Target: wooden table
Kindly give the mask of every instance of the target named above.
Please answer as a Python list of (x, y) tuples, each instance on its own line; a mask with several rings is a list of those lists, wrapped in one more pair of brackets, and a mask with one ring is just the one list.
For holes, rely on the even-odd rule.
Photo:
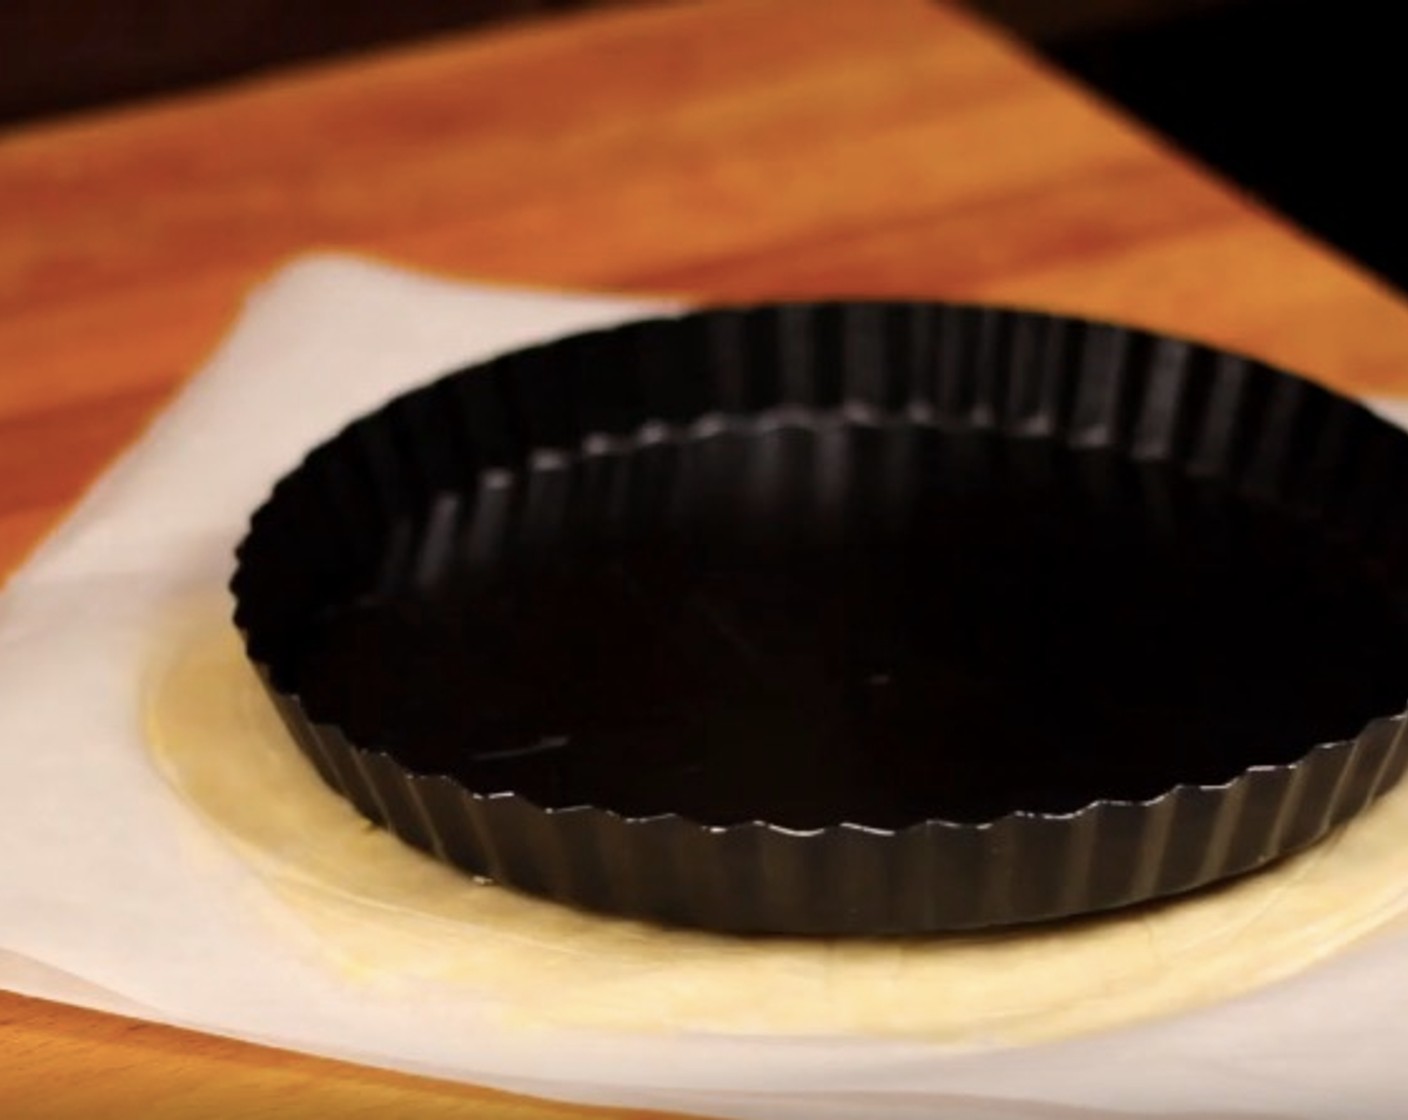
[[(213, 345), (252, 284), (294, 254), (321, 247), (352, 249), (451, 274), (531, 284), (730, 299), (841, 294), (946, 296), (1030, 304), (1138, 322), (1241, 349), (1359, 391), (1408, 390), (1408, 305), (1360, 271), (1174, 153), (971, 17), (921, 0), (716, 0), (630, 8), (470, 37), (0, 136), (0, 566), (8, 571)], [(590, 1116), (585, 1110), (323, 1062), (0, 994), (0, 1114), (17, 1118), (113, 1116)]]

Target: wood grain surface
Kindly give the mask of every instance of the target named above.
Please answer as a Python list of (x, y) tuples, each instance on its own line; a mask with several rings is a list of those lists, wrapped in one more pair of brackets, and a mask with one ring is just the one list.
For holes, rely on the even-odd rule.
[[(913, 295), (995, 300), (1123, 319), (1235, 347), (1358, 391), (1408, 391), (1408, 305), (1365, 275), (1187, 162), (960, 11), (920, 0), (717, 0), (648, 6), (523, 26), (0, 136), (0, 570), (12, 567), (220, 338), (250, 286), (293, 255), (317, 248), (349, 249), (467, 278), (728, 300), (813, 295)], [(0, 995), (0, 1116), (197, 1116), (576, 1117), (592, 1112), (369, 1071)]]

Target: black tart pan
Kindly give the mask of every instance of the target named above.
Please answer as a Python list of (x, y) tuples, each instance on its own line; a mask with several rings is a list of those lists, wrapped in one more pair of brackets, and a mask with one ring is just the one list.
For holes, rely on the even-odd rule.
[(249, 655), (296, 738), (328, 784), (408, 843), (505, 885), (599, 911), (736, 933), (873, 934), (968, 929), (1067, 917), (1173, 895), (1252, 870), (1315, 842), (1399, 780), (1406, 764), (1402, 717), (1408, 658), (1408, 437), (1349, 399), (1242, 357), (1131, 329), (1032, 313), (935, 304), (850, 302), (710, 310), (567, 338), (454, 373), (393, 401), (310, 452), (254, 516), (232, 585)]

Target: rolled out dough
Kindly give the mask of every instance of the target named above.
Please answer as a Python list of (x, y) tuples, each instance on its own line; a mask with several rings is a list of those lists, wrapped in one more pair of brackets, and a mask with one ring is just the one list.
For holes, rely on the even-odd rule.
[(361, 983), (419, 990), (428, 999), (474, 1000), (516, 1025), (553, 1024), (636, 1030), (780, 1034), (909, 1036), (960, 1047), (1021, 1043), (1104, 1029), (1230, 997), (1302, 970), (1400, 916), (1408, 903), (1408, 784), (1387, 794), (1373, 809), (1314, 848), (1268, 871), (1177, 901), (1071, 924), (992, 934), (868, 940), (746, 939), (661, 928), (588, 914), (479, 882), (442, 865), (369, 824), (323, 783), (295, 747), (245, 659), (224, 600), (185, 608), (163, 633), (149, 676), (144, 708), (148, 740), (161, 772), (199, 815), (238, 850), (274, 892), (312, 931), (332, 966)]

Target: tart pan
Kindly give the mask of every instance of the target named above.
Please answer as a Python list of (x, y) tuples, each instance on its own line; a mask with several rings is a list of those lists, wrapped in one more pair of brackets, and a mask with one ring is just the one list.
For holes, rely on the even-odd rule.
[(249, 656), (302, 749), (330, 786), (405, 841), (480, 877), (591, 910), (720, 931), (828, 935), (939, 932), (1067, 918), (1194, 890), (1300, 851), (1366, 807), (1404, 773), (1403, 675), (1408, 663), (1408, 437), (1347, 398), (1243, 357), (1138, 330), (1023, 311), (923, 303), (846, 302), (713, 309), (566, 338), (453, 373), (395, 399), (311, 451), (253, 516), (232, 585)]

